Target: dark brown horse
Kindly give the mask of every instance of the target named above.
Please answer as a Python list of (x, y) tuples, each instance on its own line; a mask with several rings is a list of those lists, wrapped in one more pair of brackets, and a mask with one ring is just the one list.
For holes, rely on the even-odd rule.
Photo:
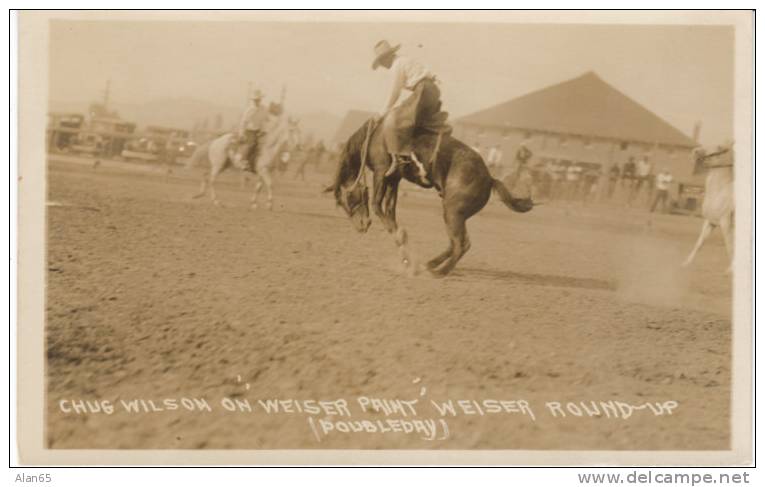
[[(396, 207), (398, 186), (402, 178), (426, 188), (435, 187), (442, 199), (444, 219), (449, 240), (449, 248), (426, 263), (426, 267), (436, 276), (446, 276), (470, 247), (466, 226), (466, 220), (481, 210), (488, 202), (492, 189), (497, 193), (506, 206), (517, 212), (528, 212), (533, 206), (531, 199), (513, 197), (503, 183), (492, 177), (481, 156), (468, 146), (447, 134), (439, 142), (438, 137), (432, 134), (421, 134), (415, 137), (414, 151), (419, 160), (430, 166), (430, 184), (421, 180), (416, 166), (412, 163), (401, 166), (396, 172), (386, 178), (385, 174), (390, 164), (390, 157), (383, 145), (381, 132), (371, 119), (357, 130), (346, 143), (340, 155), (334, 181), (325, 191), (334, 193), (337, 204), (343, 208), (357, 230), (363, 233), (367, 231), (371, 223), (369, 215), (369, 194), (364, 173), (367, 167), (373, 175), (372, 208), (390, 234), (394, 234), (405, 264), (410, 264), (406, 252), (406, 232), (396, 223)], [(438, 147), (435, 160), (430, 165), (432, 152)], [(362, 158), (366, 165), (362, 169)]]

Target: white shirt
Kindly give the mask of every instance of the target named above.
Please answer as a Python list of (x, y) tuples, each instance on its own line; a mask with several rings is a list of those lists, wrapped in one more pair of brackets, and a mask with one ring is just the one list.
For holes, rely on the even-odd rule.
[(492, 147), (489, 151), (487, 157), (487, 162), (490, 164), (497, 164), (501, 161), (503, 153), (499, 149)]
[(645, 159), (640, 159), (637, 164), (637, 175), (641, 177), (645, 177), (649, 175), (651, 171), (651, 164)]
[(582, 168), (578, 166), (572, 165), (568, 167), (567, 171), (567, 175), (566, 179), (569, 181), (578, 181), (581, 173), (582, 172)]
[(403, 56), (397, 56), (392, 63), (391, 68), (393, 79), (391, 94), (384, 111), (386, 112), (395, 105), (403, 88), (413, 91), (417, 83), (423, 79), (428, 77), (432, 77), (430, 70), (416, 60)]
[(670, 185), (673, 180), (673, 176), (668, 173), (662, 172), (656, 176), (656, 186), (657, 190), (668, 190)]

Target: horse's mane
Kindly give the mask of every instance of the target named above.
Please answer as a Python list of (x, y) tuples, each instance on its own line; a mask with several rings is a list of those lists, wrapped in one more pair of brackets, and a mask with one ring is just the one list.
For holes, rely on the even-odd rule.
[(360, 154), (362, 150), (366, 136), (366, 131), (367, 121), (352, 134), (343, 146), (339, 156), (335, 176), (332, 185), (335, 196), (338, 198), (341, 186), (352, 177), (356, 177), (359, 169), (360, 159)]

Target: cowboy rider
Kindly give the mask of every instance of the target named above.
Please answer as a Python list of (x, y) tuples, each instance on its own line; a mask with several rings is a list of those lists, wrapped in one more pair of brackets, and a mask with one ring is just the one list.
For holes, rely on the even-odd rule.
[(254, 163), (257, 158), (259, 150), (259, 142), (265, 133), (265, 129), (269, 119), (269, 109), (262, 103), (263, 95), (260, 90), (254, 90), (250, 95), (249, 100), (249, 104), (242, 117), (239, 124), (237, 134), (242, 146), (239, 154), (245, 154), (246, 164), (244, 169), (254, 172)]
[[(400, 164), (415, 162), (419, 168), (421, 179), (427, 179), (427, 171), (417, 159), (412, 149), (411, 144), (415, 128), (424, 128), (436, 131), (443, 126), (444, 118), (439, 119), (436, 115), (441, 113), (441, 96), (434, 74), (417, 60), (397, 54), (401, 44), (392, 47), (385, 39), (375, 44), (374, 51), (375, 58), (372, 65), (374, 71), (380, 66), (392, 70), (393, 80), (390, 94), (380, 118), (383, 122), (383, 138), (388, 151), (391, 155), (391, 164), (386, 173), (386, 177), (392, 175)], [(411, 94), (397, 105), (403, 89), (409, 90)]]

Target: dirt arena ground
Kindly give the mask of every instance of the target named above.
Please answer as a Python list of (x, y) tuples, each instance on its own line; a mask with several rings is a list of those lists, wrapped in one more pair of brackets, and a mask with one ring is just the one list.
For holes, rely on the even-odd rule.
[[(495, 198), (468, 225), (473, 247), (450, 277), (440, 280), (425, 275), (407, 276), (400, 269), (394, 244), (376, 219), (368, 235), (357, 234), (331, 198), (318, 191), (330, 176), (308, 170), (308, 182), (293, 182), (291, 174), (277, 179), (274, 211), (247, 209), (248, 196), (233, 173), (223, 179), (220, 192), (225, 208), (188, 198), (197, 188), (196, 176), (178, 168), (171, 176), (130, 164), (105, 164), (94, 170), (80, 160), (49, 160), (47, 330), (47, 445), (52, 448), (143, 448), (276, 449), (307, 448), (704, 450), (728, 448), (730, 439), (731, 289), (721, 237), (715, 234), (689, 270), (678, 266), (694, 242), (701, 223), (697, 218), (649, 214), (642, 208), (549, 204), (523, 215), (510, 212)], [(417, 401), (417, 420), (435, 419), (439, 438), (408, 432), (323, 432), (318, 420), (385, 421), (403, 416), (360, 411), (358, 396)], [(447, 245), (437, 194), (408, 189), (399, 204), (399, 221), (409, 230), (412, 252), (423, 262)], [(353, 417), (297, 413), (266, 414), (258, 403), (267, 399), (347, 400)], [(629, 418), (582, 412), (602, 404), (656, 405), (677, 402), (671, 414), (655, 415), (649, 406), (634, 410)], [(445, 417), (449, 438), (431, 401), (478, 400), (482, 415), (473, 403), (464, 403), (472, 413)], [(77, 400), (106, 401), (115, 406), (113, 414), (64, 412)], [(492, 413), (485, 400), (527, 401), (535, 419), (524, 411)], [(163, 411), (128, 413), (117, 405), (137, 399), (150, 400)], [(212, 411), (169, 408), (183, 398), (209, 401)], [(223, 397), (251, 403), (253, 412), (227, 412), (220, 402)], [(554, 415), (549, 402), (559, 402), (566, 416)]]

